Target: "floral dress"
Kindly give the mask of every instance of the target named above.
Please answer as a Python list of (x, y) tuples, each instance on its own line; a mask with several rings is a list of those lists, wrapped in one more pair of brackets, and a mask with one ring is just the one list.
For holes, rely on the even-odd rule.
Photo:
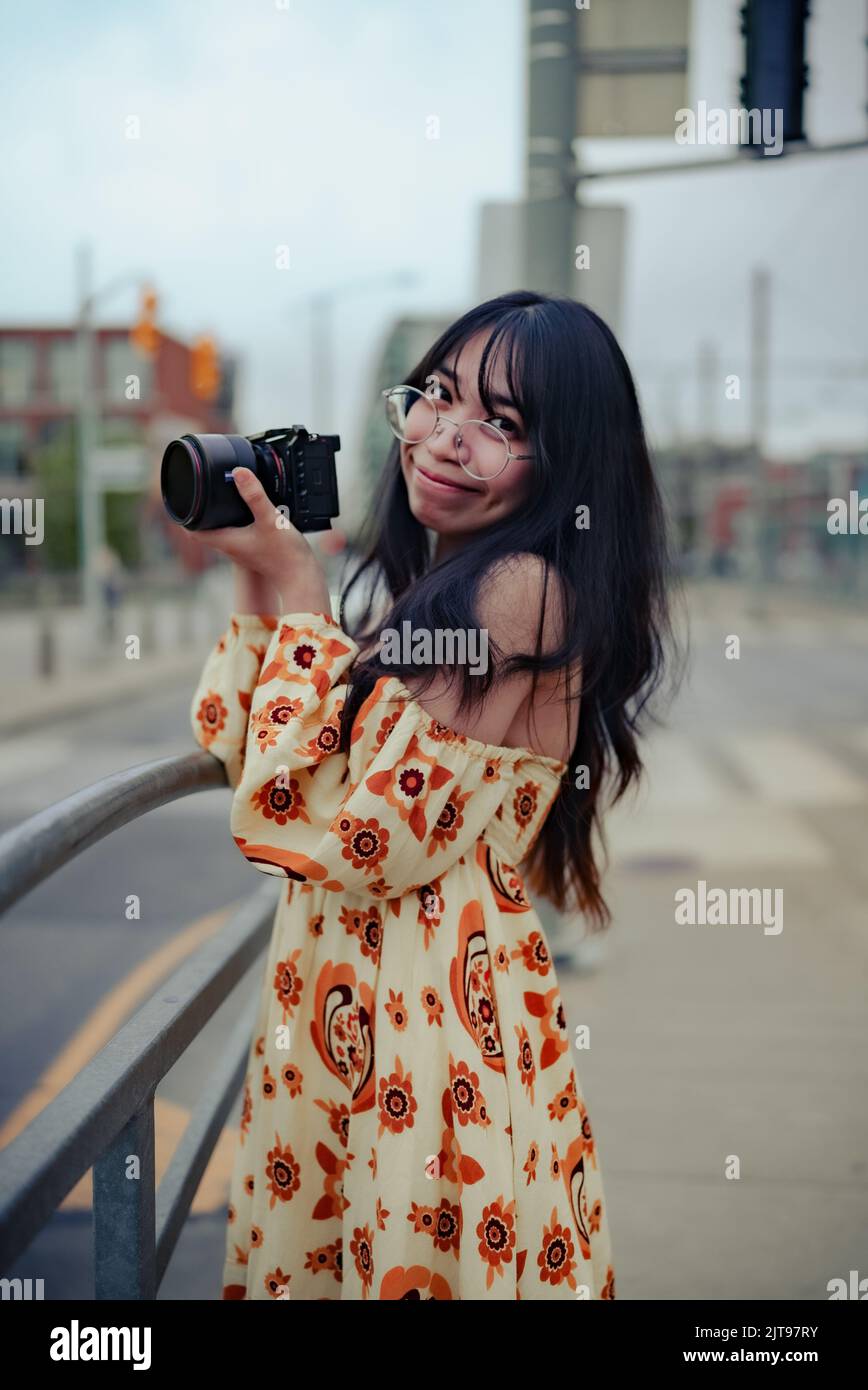
[(568, 764), (526, 749), (488, 745), (450, 729), (427, 714), (397, 677), (381, 676), (356, 716), (349, 755), (337, 750), (347, 674), (360, 649), (329, 615), (308, 612), (272, 617), (236, 613), (206, 661), (190, 711), (197, 741), (224, 763), (233, 790), (230, 829), (240, 852), (262, 872), (288, 880), (278, 905), (248, 1062), (228, 1212), (223, 1289), (224, 1299), (614, 1299), (614, 1272), (597, 1150), (575, 1073), (558, 984), (541, 925), (517, 871), (543, 826)]

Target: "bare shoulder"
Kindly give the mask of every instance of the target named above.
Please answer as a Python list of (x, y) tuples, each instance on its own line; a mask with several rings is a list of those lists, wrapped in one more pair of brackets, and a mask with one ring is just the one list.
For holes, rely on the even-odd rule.
[(526, 551), (505, 558), (489, 568), (480, 583), (477, 598), (477, 610), (481, 624), (487, 628), (491, 637), (506, 653), (535, 651), (542, 616), (542, 651), (546, 654), (557, 649), (564, 639), (567, 611), (567, 588), (561, 576), (538, 555)]

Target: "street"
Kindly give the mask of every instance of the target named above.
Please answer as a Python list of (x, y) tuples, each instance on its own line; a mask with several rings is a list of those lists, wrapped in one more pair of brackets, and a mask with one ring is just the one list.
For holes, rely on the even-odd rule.
[[(783, 614), (766, 630), (726, 597), (712, 605), (694, 600), (691, 673), (667, 722), (648, 744), (649, 786), (633, 809), (617, 809), (608, 821), (613, 865), (606, 882), (615, 925), (586, 952), (582, 971), (558, 970), (570, 1028), (590, 1025), (590, 1048), (574, 1055), (601, 1161), (613, 1237), (618, 1298), (825, 1299), (828, 1280), (868, 1271), (868, 911), (868, 648), (861, 620), (847, 615)], [(84, 1064), (187, 951), (224, 920), (220, 912), (260, 885), (228, 837), (228, 791), (203, 793), (155, 812), (94, 847), (23, 900), (3, 921), (4, 976), (2, 1113), (4, 1143)], [(116, 769), (192, 747), (187, 714), (193, 686), (176, 686), (136, 699), (129, 695), (75, 720), (58, 717), (0, 746), (2, 829)], [(164, 1298), (218, 1298), (225, 1194), (240, 1103), (236, 1104), (160, 1292)], [(45, 1278), (49, 1299), (90, 1296), (89, 1184), (82, 1181), (13, 1272)], [(675, 893), (702, 880), (715, 887), (782, 890), (783, 929), (773, 936), (757, 925), (676, 925)], [(238, 1006), (236, 996), (222, 1010), (157, 1092), (158, 1171), (162, 1171)], [(723, 638), (734, 631), (743, 637), (739, 661), (725, 660)], [(141, 897), (141, 920), (125, 919), (125, 898)]]

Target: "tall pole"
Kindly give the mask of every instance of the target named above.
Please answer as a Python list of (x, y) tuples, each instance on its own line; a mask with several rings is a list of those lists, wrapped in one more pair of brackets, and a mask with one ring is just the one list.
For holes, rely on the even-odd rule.
[(571, 294), (573, 283), (577, 222), (575, 186), (575, 161), (572, 144), (576, 131), (577, 64), (576, 59), (576, 8), (573, 0), (528, 0), (528, 86), (525, 231), (524, 242), (525, 288), (546, 293)]
[(751, 608), (755, 615), (763, 616), (765, 609), (766, 556), (764, 548), (769, 542), (769, 492), (766, 460), (767, 436), (769, 412), (769, 377), (771, 278), (767, 268), (757, 265), (751, 273), (750, 308), (751, 333), (750, 350), (751, 376), (750, 427), (755, 483), (754, 529), (754, 561), (753, 590)]
[(103, 539), (102, 500), (95, 475), (94, 455), (97, 444), (98, 422), (95, 379), (93, 314), (94, 310), (92, 249), (89, 244), (81, 244), (77, 255), (79, 392), (77, 416), (77, 475), (79, 538), (79, 560), (82, 582), (82, 597), (87, 630), (91, 638), (98, 639), (102, 631), (99, 619), (101, 597), (96, 562)]
[(311, 326), (311, 357), (313, 381), (313, 405), (312, 428), (321, 433), (335, 432), (336, 423), (333, 417), (334, 403), (334, 347), (333, 328), (335, 292), (325, 291), (312, 296), (310, 302)]

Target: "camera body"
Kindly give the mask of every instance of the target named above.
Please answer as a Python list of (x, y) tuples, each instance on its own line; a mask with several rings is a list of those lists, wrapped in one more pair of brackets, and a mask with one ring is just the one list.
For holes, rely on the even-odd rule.
[(186, 434), (168, 443), (161, 464), (161, 488), (164, 505), (172, 520), (190, 530), (248, 525), (253, 519), (251, 511), (241, 497), (231, 474), (234, 467), (245, 466), (255, 473), (273, 505), (287, 507), (291, 524), (301, 532), (331, 529), (331, 518), (339, 514), (335, 456), (340, 448), (340, 436), (318, 434), (298, 425), (289, 428), (269, 430), (250, 436), (211, 434)]

